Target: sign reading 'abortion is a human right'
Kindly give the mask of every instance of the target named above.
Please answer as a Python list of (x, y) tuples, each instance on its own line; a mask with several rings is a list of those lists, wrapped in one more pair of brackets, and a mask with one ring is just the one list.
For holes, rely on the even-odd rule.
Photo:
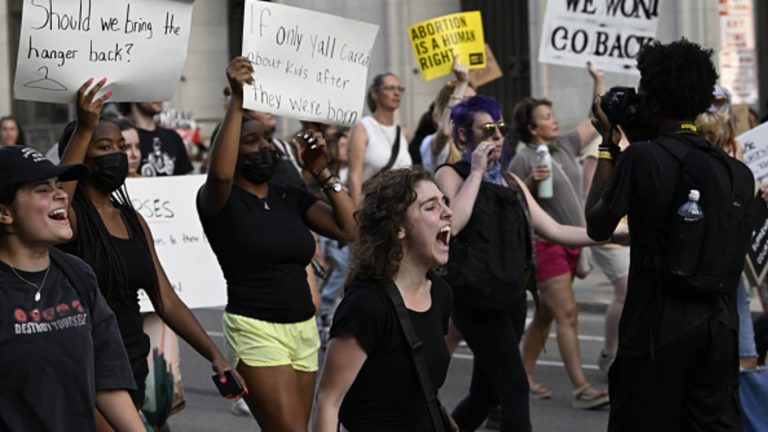
[(366, 82), (371, 53), (378, 26), (371, 24), (308, 10), (270, 2), (246, 0), (242, 52), (254, 66), (254, 85), (245, 85), (243, 91), (244, 107), (303, 120), (335, 124), (352, 125), (361, 117), (366, 90)]
[(658, 20), (659, 0), (548, 0), (539, 51), (539, 62), (583, 68), (589, 60), (598, 68), (608, 71), (638, 74), (635, 58), (640, 48), (655, 39)]

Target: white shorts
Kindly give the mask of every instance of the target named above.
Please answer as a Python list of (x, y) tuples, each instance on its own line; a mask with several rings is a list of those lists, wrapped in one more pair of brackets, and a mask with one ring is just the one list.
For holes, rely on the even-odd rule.
[(620, 278), (628, 275), (630, 259), (630, 254), (629, 247), (624, 246), (616, 247), (608, 247), (592, 246), (592, 256), (594, 264), (603, 272), (611, 283)]

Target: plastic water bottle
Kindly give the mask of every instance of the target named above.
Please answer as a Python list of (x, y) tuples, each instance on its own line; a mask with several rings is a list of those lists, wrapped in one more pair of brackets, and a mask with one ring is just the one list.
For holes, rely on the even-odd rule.
[[(549, 149), (547, 145), (542, 144), (537, 147), (536, 154), (536, 165), (546, 165), (551, 171), (552, 165)], [(548, 178), (538, 183), (537, 196), (540, 198), (548, 199), (553, 197), (553, 191), (552, 174)]]
[(687, 202), (680, 207), (677, 212), (678, 217), (673, 228), (667, 266), (670, 273), (680, 276), (689, 276), (695, 271), (698, 264), (705, 232), (704, 214), (699, 202), (700, 194), (698, 190), (692, 189), (689, 193)]

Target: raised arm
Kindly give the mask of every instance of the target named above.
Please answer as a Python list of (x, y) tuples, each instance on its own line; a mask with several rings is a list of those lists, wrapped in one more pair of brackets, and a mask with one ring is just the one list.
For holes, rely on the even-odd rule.
[[(169, 325), (172, 330), (184, 339), (188, 343), (202, 356), (211, 362), (212, 368), (215, 372), (220, 374), (232, 368), (191, 311), (175, 292), (159, 260), (154, 246), (154, 242), (151, 232), (142, 216), (137, 212), (137, 217), (140, 223), (149, 247), (158, 280), (158, 298), (154, 299), (150, 296), (155, 310), (164, 322)], [(243, 379), (238, 375), (239, 382), (244, 383)], [(233, 369), (233, 373), (237, 375), (237, 371)]]
[(469, 222), (484, 174), (488, 164), (488, 156), (493, 150), (495, 146), (484, 143), (479, 144), (472, 154), (471, 172), (467, 178), (463, 180), (451, 167), (443, 167), (437, 171), (435, 179), (437, 184), (441, 190), (450, 201), (450, 207), (453, 214), (451, 226), (452, 236), (457, 235)]
[(317, 395), (317, 416), (315, 428), (316, 432), (338, 432), (338, 416), (341, 404), (346, 394), (353, 383), (366, 360), (367, 355), (355, 337), (348, 335), (343, 335), (330, 340)]
[(449, 102), (443, 110), (438, 126), (437, 130), (430, 144), (433, 157), (434, 161), (448, 143), (452, 133), (450, 117), (452, 108), (458, 103), (463, 100), (463, 96), (469, 84), (469, 78), (468, 67), (458, 62), (458, 55), (454, 59), (453, 71), (456, 77), (457, 83), (449, 99)]
[(348, 185), (354, 206), (359, 206), (362, 196), (362, 180), (364, 165), (364, 159), (368, 144), (368, 137), (364, 127), (361, 123), (357, 123), (351, 131), (348, 146), (348, 158), (349, 162), (348, 179)]
[[(595, 129), (591, 122), (592, 114), (591, 109), (588, 113), (587, 119), (579, 124), (576, 129), (579, 135), (582, 149), (590, 143), (598, 133)], [(594, 101), (596, 97), (601, 95), (605, 92), (604, 83), (604, 72), (596, 67), (589, 61), (587, 64), (588, 71), (593, 80), (593, 91), (591, 101)], [(592, 106), (590, 103), (590, 110)]]
[(224, 120), (214, 141), (210, 155), (208, 171), (206, 180), (199, 193), (198, 201), (200, 212), (205, 216), (214, 216), (223, 208), (229, 198), (235, 174), (243, 113), (243, 84), (248, 83), (253, 83), (253, 67), (246, 57), (236, 57), (230, 63), (226, 71), (227, 76), (232, 93)]
[[(102, 78), (99, 82), (92, 86), (93, 78), (89, 78), (79, 89), (77, 95), (77, 104), (76, 111), (77, 121), (74, 131), (66, 148), (61, 157), (60, 164), (70, 164), (83, 163), (94, 132), (98, 126), (101, 110), (105, 102), (112, 94), (111, 90), (97, 98), (96, 95), (106, 82), (106, 78)], [(69, 196), (71, 201), (75, 191), (77, 183), (76, 181), (62, 183), (62, 188)]]

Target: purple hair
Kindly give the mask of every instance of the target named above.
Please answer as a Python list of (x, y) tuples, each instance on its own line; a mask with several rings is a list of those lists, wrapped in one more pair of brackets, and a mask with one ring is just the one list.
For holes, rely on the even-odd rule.
[(462, 143), (457, 132), (460, 128), (471, 129), (474, 121), (474, 115), (479, 112), (484, 112), (489, 114), (495, 123), (501, 119), (501, 108), (497, 101), (490, 97), (482, 95), (476, 95), (456, 105), (451, 111), (451, 119), (453, 123), (453, 127), (452, 132), (455, 143), (466, 145), (467, 150), (472, 150), (471, 135), (467, 143)]

